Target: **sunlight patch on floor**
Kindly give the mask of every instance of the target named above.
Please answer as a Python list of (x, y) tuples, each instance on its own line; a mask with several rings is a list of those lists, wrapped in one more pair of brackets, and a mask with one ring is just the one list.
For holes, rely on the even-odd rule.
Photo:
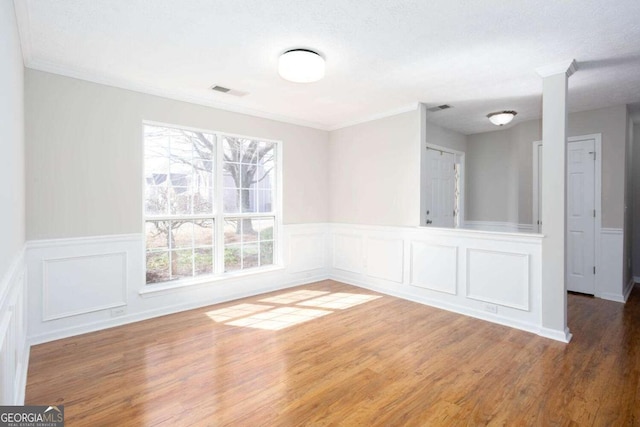
[(317, 318), (332, 313), (332, 311), (287, 307), (282, 307), (270, 311), (254, 314), (244, 318), (225, 323), (227, 325), (238, 326), (242, 326), (260, 329), (273, 330), (279, 330)]
[(302, 290), (295, 291), (286, 293), (272, 297), (260, 300), (260, 302), (286, 304), (296, 303), (297, 302), (328, 294), (329, 292), (324, 291)]
[(220, 309), (207, 312), (207, 316), (216, 322), (231, 326), (247, 327), (266, 330), (279, 330), (327, 315), (335, 312), (329, 310), (341, 310), (350, 308), (383, 297), (378, 295), (306, 290), (297, 290), (262, 299), (258, 301), (274, 305), (243, 303)]
[(236, 318), (242, 317), (274, 308), (273, 306), (254, 304), (247, 304), (246, 303), (212, 311), (206, 313), (211, 319), (217, 322), (224, 322)]
[(331, 293), (333, 294), (326, 295), (299, 303), (298, 305), (332, 309), (346, 309), (370, 301), (380, 298), (382, 296), (374, 295), (357, 294), (345, 293)]

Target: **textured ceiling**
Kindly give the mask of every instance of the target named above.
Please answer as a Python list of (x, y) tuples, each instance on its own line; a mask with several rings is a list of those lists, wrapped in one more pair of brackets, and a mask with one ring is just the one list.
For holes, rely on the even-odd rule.
[[(516, 122), (541, 117), (541, 81), (534, 69), (575, 57), (579, 71), (570, 78), (570, 111), (579, 111), (640, 101), (640, 0), (595, 1), (591, 0), (536, 1), (360, 0), (15, 0), (26, 66), (65, 75), (325, 129), (333, 129), (415, 107), (419, 101), (431, 106), (447, 103), (455, 108), (430, 114), (432, 121), (467, 134), (495, 129), (484, 116), (491, 111), (506, 109), (518, 110)], [(295, 47), (313, 48), (326, 57), (327, 77), (318, 83), (298, 84), (285, 81), (277, 75), (278, 54)], [(240, 98), (210, 91), (214, 83), (248, 93)]]

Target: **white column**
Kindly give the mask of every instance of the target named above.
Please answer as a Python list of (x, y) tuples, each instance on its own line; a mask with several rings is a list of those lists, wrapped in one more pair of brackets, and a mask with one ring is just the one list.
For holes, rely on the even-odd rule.
[(542, 188), (542, 233), (545, 237), (542, 242), (542, 293), (541, 297), (542, 325), (541, 335), (567, 342), (572, 338), (567, 323), (567, 296), (565, 262), (566, 258), (566, 199), (567, 191), (566, 176), (567, 128), (567, 109), (568, 77), (576, 71), (575, 60), (536, 69), (537, 73), (543, 78), (543, 107), (542, 130), (543, 149)]

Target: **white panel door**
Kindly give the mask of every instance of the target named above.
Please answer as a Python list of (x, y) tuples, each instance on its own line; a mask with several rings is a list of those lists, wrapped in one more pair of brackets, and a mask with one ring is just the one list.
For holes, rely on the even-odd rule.
[(595, 143), (593, 139), (578, 141), (568, 143), (567, 161), (567, 290), (590, 294), (595, 294), (595, 193)]
[(426, 225), (441, 227), (455, 227), (455, 181), (456, 177), (455, 172), (455, 158), (454, 154), (437, 150), (427, 149), (427, 174), (425, 186), (426, 210)]

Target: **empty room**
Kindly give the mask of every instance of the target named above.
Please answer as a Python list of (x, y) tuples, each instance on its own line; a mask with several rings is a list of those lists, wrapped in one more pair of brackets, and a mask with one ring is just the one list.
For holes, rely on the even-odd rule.
[(640, 2), (625, 0), (613, 4), (598, 0), (484, 2), (354, 0), (341, 2), (158, 0), (0, 0), (0, 426), (261, 426), (640, 425), (640, 288), (640, 147)]

